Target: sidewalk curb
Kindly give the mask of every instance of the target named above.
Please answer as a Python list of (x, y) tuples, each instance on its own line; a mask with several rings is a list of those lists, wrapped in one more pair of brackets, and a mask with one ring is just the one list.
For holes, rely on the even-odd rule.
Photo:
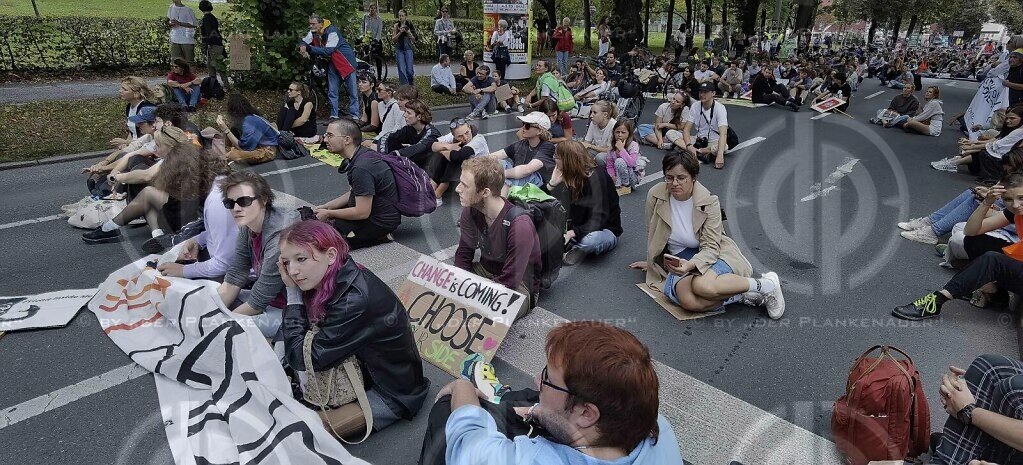
[(44, 165), (55, 164), (90, 159), (99, 158), (111, 152), (109, 149), (102, 151), (98, 151), (48, 157), (36, 160), (18, 161), (12, 162), (0, 163), (0, 171)]

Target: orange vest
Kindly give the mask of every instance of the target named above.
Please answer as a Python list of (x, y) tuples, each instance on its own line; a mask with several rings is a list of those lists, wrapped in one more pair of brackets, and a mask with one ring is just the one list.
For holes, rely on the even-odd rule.
[[(1019, 261), (1023, 261), (1023, 242), (1017, 242), (1008, 246), (1007, 246), (1002, 249), (1007, 256)], [(1019, 215), (1014, 215), (1014, 222), (1018, 235), (1023, 229), (1023, 216)]]

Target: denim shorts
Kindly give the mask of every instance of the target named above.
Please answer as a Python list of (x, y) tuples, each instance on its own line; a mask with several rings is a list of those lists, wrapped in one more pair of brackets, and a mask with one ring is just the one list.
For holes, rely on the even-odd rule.
[[(666, 298), (673, 303), (677, 305), (681, 305), (676, 294), (675, 284), (684, 277), (671, 273), (669, 273), (665, 281), (663, 292)], [(732, 274), (733, 272), (732, 268), (724, 261), (719, 259), (709, 268), (714, 271), (717, 275)]]

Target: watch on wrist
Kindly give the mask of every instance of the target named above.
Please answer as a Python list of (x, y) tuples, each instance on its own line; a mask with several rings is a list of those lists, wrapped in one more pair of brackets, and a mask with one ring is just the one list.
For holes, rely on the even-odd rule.
[(972, 416), (973, 412), (976, 407), (976, 403), (972, 403), (965, 406), (959, 411), (957, 415), (961, 421), (967, 425), (972, 425)]

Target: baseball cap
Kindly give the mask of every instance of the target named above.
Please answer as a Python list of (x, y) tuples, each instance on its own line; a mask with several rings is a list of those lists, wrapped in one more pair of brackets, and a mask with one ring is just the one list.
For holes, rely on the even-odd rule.
[(1008, 55), (1016, 55), (1023, 56), (1023, 48), (1019, 48), (1014, 50)]
[(535, 111), (523, 116), (518, 116), (517, 119), (524, 123), (530, 123), (538, 126), (546, 130), (550, 130), (551, 126), (550, 118), (545, 114), (541, 112)]
[(716, 92), (716, 88), (712, 82), (703, 82), (705, 83), (701, 83), (698, 89), (698, 92)]
[(155, 107), (144, 107), (138, 111), (138, 113), (129, 117), (128, 116), (128, 121), (134, 124), (139, 124), (143, 122), (154, 123), (155, 121)]

